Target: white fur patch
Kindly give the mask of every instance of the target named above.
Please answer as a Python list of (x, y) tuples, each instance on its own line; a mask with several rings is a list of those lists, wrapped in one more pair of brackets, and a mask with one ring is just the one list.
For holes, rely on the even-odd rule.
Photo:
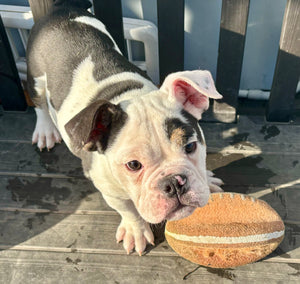
[[(37, 116), (37, 120), (35, 129), (32, 138), (32, 143), (37, 143), (37, 145), (41, 150), (46, 146), (49, 150), (53, 147), (55, 143), (59, 143), (61, 141), (61, 137), (57, 129), (56, 124), (57, 126), (56, 119), (56, 113), (50, 102), (50, 93), (47, 87), (47, 76), (45, 72), (42, 76), (34, 78), (35, 85), (34, 87), (37, 94), (41, 99), (41, 104), (40, 108), (34, 108)], [(46, 98), (46, 103), (44, 100), (44, 95)]]
[(47, 75), (45, 72), (42, 76), (34, 78), (35, 84), (34, 88), (35, 88), (36, 91), (38, 96), (40, 96), (43, 101), (43, 96), (47, 97), (46, 98), (47, 106), (42, 105), (43, 108), (45, 108), (45, 112), (48, 106), (48, 108), (50, 116), (52, 119), (54, 124), (57, 126), (56, 112), (53, 107), (50, 101), (50, 92), (47, 87)]
[(108, 36), (112, 41), (114, 45), (114, 47), (121, 55), (122, 53), (119, 49), (117, 45), (112, 37), (106, 29), (105, 25), (100, 21), (95, 18), (86, 16), (82, 16), (75, 18), (73, 21), (79, 22), (84, 24), (89, 25), (100, 31)]
[(36, 90), (38, 96), (43, 97), (41, 96), (45, 95), (46, 78), (46, 73), (43, 74), (43, 75), (39, 77), (35, 77), (34, 79), (35, 85), (34, 84), (35, 92)]

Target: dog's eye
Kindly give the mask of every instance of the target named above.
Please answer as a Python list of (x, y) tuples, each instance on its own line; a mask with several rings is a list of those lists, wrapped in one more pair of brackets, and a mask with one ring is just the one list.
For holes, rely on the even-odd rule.
[(187, 144), (184, 148), (185, 152), (188, 154), (190, 154), (196, 151), (197, 145), (197, 143), (195, 142), (194, 142)]
[(142, 168), (142, 164), (138, 161), (137, 160), (133, 160), (133, 161), (128, 162), (126, 165), (127, 168), (132, 171), (137, 171), (141, 169)]

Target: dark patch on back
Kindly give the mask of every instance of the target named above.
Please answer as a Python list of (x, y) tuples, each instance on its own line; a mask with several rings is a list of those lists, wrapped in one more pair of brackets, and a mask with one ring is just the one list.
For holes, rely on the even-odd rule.
[(150, 80), (146, 73), (131, 63), (114, 49), (114, 44), (108, 36), (92, 26), (72, 20), (80, 16), (95, 17), (84, 9), (66, 7), (57, 9), (36, 23), (31, 32), (27, 49), (28, 71), (28, 85), (29, 91), (34, 101), (37, 105), (43, 103), (37, 100), (34, 88), (34, 78), (47, 73), (47, 86), (50, 92), (53, 106), (57, 111), (69, 92), (72, 84), (73, 72), (86, 57), (90, 56), (95, 65), (94, 70), (94, 76), (96, 81), (100, 81), (113, 75), (125, 72), (137, 73)]
[(122, 81), (108, 86), (102, 90), (100, 92), (97, 98), (109, 100), (113, 99), (113, 98), (118, 96), (125, 92), (130, 91), (135, 89), (139, 89), (143, 88), (144, 85), (140, 82), (132, 80), (127, 80), (129, 81)]
[(185, 123), (179, 119), (177, 118), (167, 118), (165, 122), (165, 127), (167, 134), (168, 137), (171, 142), (175, 143), (180, 146), (182, 146), (186, 145), (190, 137), (192, 137), (195, 132), (195, 131), (191, 125)]

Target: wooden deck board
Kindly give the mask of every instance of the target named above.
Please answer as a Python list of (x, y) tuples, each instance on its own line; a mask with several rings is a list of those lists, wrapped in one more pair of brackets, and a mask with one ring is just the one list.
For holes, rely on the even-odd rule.
[[(0, 249), (27, 250), (35, 250), (60, 252), (67, 252), (74, 250), (89, 253), (94, 253), (103, 254), (107, 251), (112, 251), (118, 254), (126, 254), (121, 244), (116, 244), (115, 239), (115, 233), (120, 221), (120, 217), (114, 212), (102, 212), (91, 214), (59, 214), (19, 212), (4, 212), (0, 213), (1, 220), (0, 225), (2, 231)], [(299, 226), (286, 223), (286, 233), (285, 238), (277, 250), (271, 255), (267, 259), (275, 257), (285, 252), (281, 259), (288, 263), (294, 259), (299, 259), (300, 264), (300, 251), (298, 248), (300, 244)], [(162, 238), (162, 229), (160, 233), (161, 244), (157, 238), (155, 248), (149, 245), (148, 250), (148, 255), (161, 255), (163, 256), (176, 255)], [(18, 228), (18, 234), (16, 234), (16, 228)]]
[[(18, 251), (5, 251), (1, 254), (0, 261), (0, 277), (6, 283), (44, 283), (137, 283), (231, 283), (234, 281), (236, 283), (299, 283), (299, 274), (298, 265), (281, 263), (261, 262), (231, 269), (216, 269), (201, 267), (195, 264), (189, 262), (177, 256), (145, 256), (107, 255), (76, 253), (57, 253)], [(57, 282), (53, 281), (55, 278)]]
[(268, 124), (259, 117), (240, 117), (237, 124), (202, 123), (208, 147), (207, 166), (226, 182), (223, 190), (246, 193), (265, 200), (280, 214), (286, 225), (286, 235), (278, 249), (265, 259), (256, 263), (232, 269), (214, 269), (202, 267), (187, 261), (176, 255), (164, 240), (163, 233), (163, 225), (155, 226), (156, 247), (149, 246), (145, 256), (140, 257), (135, 253), (128, 257), (120, 244), (116, 244), (114, 236), (120, 219), (117, 213), (109, 208), (91, 182), (84, 178), (79, 160), (70, 154), (64, 144), (58, 145), (51, 151), (39, 152), (30, 141), (36, 115), (30, 110), (25, 113), (3, 113), (0, 118), (0, 279), (2, 283), (139, 283), (186, 283), (185, 279), (192, 283), (290, 283), (299, 283), (300, 275), (300, 125)]

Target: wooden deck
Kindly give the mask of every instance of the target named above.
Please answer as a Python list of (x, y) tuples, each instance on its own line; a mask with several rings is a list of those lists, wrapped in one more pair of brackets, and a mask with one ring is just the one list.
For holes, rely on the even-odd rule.
[(206, 123), (202, 124), (208, 144), (208, 167), (227, 183), (224, 187), (225, 191), (242, 192), (258, 197), (268, 202), (282, 217), (286, 226), (286, 233), (284, 241), (274, 253), (262, 261), (233, 269), (215, 269), (203, 267), (192, 263), (176, 255), (163, 239), (163, 226), (155, 226), (156, 248), (149, 247), (147, 254), (141, 257), (134, 253), (128, 257), (120, 244), (116, 244), (115, 231), (120, 220), (119, 216), (106, 205), (98, 191), (83, 176), (79, 160), (71, 155), (63, 144), (57, 146), (50, 152), (41, 152), (31, 145), (31, 136), (35, 121), (35, 116), (31, 108), (27, 113), (16, 113), (0, 112), (0, 279), (0, 283), (169, 283), (300, 283), (300, 125), (282, 125), (266, 124), (262, 118), (241, 116), (237, 124), (218, 124)]

